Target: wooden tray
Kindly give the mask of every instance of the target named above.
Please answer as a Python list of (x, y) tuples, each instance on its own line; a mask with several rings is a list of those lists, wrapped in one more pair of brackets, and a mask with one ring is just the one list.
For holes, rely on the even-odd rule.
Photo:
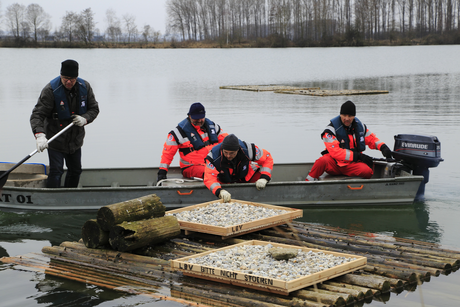
[[(206, 252), (174, 260), (171, 260), (171, 268), (181, 271), (184, 275), (240, 286), (284, 295), (288, 295), (290, 292), (304, 288), (317, 283), (325, 281), (356, 270), (365, 266), (367, 262), (367, 258), (365, 257), (321, 250), (262, 241), (253, 240), (242, 243), (233, 245), (227, 247)], [(214, 267), (207, 267), (197, 264), (192, 264), (185, 262), (189, 259), (203, 256), (223, 250), (245, 245), (267, 245), (268, 243), (274, 247), (291, 248), (301, 249), (306, 252), (310, 251), (315, 252), (322, 252), (325, 254), (330, 254), (342, 257), (355, 258), (355, 260), (300, 278), (290, 281), (278, 280), (240, 272), (236, 271), (231, 271)]]
[[(245, 223), (225, 227), (208, 225), (204, 224), (189, 222), (178, 220), (181, 229), (184, 230), (186, 235), (192, 232), (196, 232), (205, 233), (222, 236), (222, 239), (244, 234), (288, 223), (295, 219), (303, 216), (303, 211), (304, 210), (258, 203), (232, 199), (231, 201), (243, 204), (268, 208), (269, 209), (274, 209), (287, 211), (289, 212), (266, 218), (260, 219)], [(170, 214), (193, 210), (194, 208), (205, 207), (210, 204), (218, 202), (217, 200), (173, 210), (165, 212), (166, 214)]]

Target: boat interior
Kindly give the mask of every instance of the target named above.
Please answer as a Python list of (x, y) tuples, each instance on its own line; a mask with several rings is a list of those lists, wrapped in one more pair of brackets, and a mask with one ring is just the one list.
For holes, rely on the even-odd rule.
[[(168, 173), (168, 179), (156, 182), (158, 168), (116, 168), (94, 169), (84, 169), (80, 181), (79, 188), (90, 187), (125, 187), (148, 186), (179, 186), (204, 185), (202, 178), (184, 178), (181, 173), (179, 167), (171, 167)], [(46, 185), (46, 179), (49, 168), (47, 165), (35, 163), (29, 163), (21, 165), (11, 173), (5, 186), (36, 188), (44, 188)], [(273, 181), (279, 182), (300, 181), (304, 181), (313, 163), (288, 163), (284, 164), (275, 164), (272, 174)], [(389, 163), (385, 161), (374, 161), (374, 174), (372, 179), (387, 178), (391, 178), (397, 176), (410, 176), (410, 170), (406, 170), (396, 163)], [(320, 181), (359, 179), (355, 177), (330, 175), (326, 173), (320, 177)], [(0, 164), (0, 171), (10, 169), (15, 164), (4, 162)]]

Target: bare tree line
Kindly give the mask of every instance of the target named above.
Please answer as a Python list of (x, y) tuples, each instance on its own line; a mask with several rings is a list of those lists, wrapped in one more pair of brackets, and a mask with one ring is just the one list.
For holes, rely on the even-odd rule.
[(167, 0), (168, 26), (171, 30), (180, 34), (182, 40), (224, 40), (239, 41), (243, 39), (255, 40), (272, 36), (296, 42), (320, 41), (338, 37), (348, 40), (355, 40), (358, 36), (362, 39), (373, 40), (391, 39), (393, 34), (405, 37), (420, 37), (432, 34), (441, 34), (454, 30), (459, 30), (460, 12), (460, 0)]
[(63, 15), (61, 24), (52, 34), (51, 29), (51, 16), (38, 4), (30, 4), (27, 6), (17, 3), (7, 6), (4, 13), (0, 15), (0, 19), (6, 27), (6, 33), (11, 35), (15, 41), (22, 42), (26, 42), (31, 41), (35, 43), (46, 41), (71, 42), (81, 42), (88, 44), (95, 40), (113, 42), (159, 42), (161, 35), (160, 31), (156, 31), (149, 25), (145, 25), (141, 31), (137, 28), (135, 16), (128, 14), (124, 14), (121, 18), (117, 16), (116, 12), (110, 9), (106, 11), (105, 21), (107, 26), (103, 34), (96, 27), (96, 23), (94, 19), (94, 13), (90, 7), (80, 12), (68, 11)]
[[(455, 43), (460, 43), (459, 23), (460, 19), (460, 0), (167, 0), (168, 33), (182, 41), (212, 41), (238, 43), (246, 41), (270, 41), (269, 46), (286, 46), (290, 42), (300, 46), (315, 45), (318, 41), (329, 45), (336, 45), (339, 40), (349, 45), (353, 45), (362, 40), (391, 40), (397, 38), (407, 38), (437, 37), (447, 33), (454, 33)], [(139, 30), (134, 15), (126, 14), (119, 17), (114, 10), (108, 9), (104, 20), (106, 27), (102, 32), (96, 27), (93, 12), (90, 7), (80, 12), (67, 11), (63, 17), (61, 25), (51, 32), (51, 16), (38, 4), (23, 5), (15, 3), (5, 8), (4, 14), (0, 9), (0, 25), (6, 26), (6, 31), (0, 31), (18, 42), (32, 42), (36, 43), (46, 41), (90, 43), (96, 41), (120, 43), (151, 42), (155, 43), (161, 40), (162, 34), (148, 25)]]

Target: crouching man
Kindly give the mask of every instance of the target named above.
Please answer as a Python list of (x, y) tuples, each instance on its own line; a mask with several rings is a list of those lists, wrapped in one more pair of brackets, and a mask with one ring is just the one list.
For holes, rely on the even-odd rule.
[(270, 179), (273, 167), (273, 159), (270, 153), (264, 149), (260, 149), (254, 144), (245, 142), (238, 139), (234, 134), (227, 135), (222, 143), (217, 145), (210, 151), (205, 159), (206, 165), (204, 179), (204, 183), (210, 191), (225, 202), (231, 202), (231, 193), (222, 188), (221, 184), (238, 183), (256, 183), (257, 190), (263, 190)]

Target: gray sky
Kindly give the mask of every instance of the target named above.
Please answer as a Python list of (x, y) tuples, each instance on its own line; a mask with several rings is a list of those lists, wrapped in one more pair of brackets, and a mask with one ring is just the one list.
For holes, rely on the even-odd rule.
[[(113, 0), (109, 1), (89, 0), (66, 1), (50, 0), (0, 0), (0, 12), (3, 17), (8, 6), (12, 4), (17, 3), (27, 6), (33, 3), (38, 3), (51, 17), (52, 31), (61, 26), (62, 20), (67, 11), (72, 12), (80, 13), (85, 9), (90, 8), (93, 12), (97, 28), (103, 33), (106, 28), (105, 18), (107, 9), (111, 9), (115, 11), (117, 17), (120, 18), (126, 14), (132, 15), (136, 18), (135, 22), (137, 26), (138, 30), (142, 31), (143, 27), (147, 24), (163, 34), (165, 33), (166, 11), (165, 4), (167, 0)], [(4, 23), (0, 27), (3, 31), (6, 29)]]

